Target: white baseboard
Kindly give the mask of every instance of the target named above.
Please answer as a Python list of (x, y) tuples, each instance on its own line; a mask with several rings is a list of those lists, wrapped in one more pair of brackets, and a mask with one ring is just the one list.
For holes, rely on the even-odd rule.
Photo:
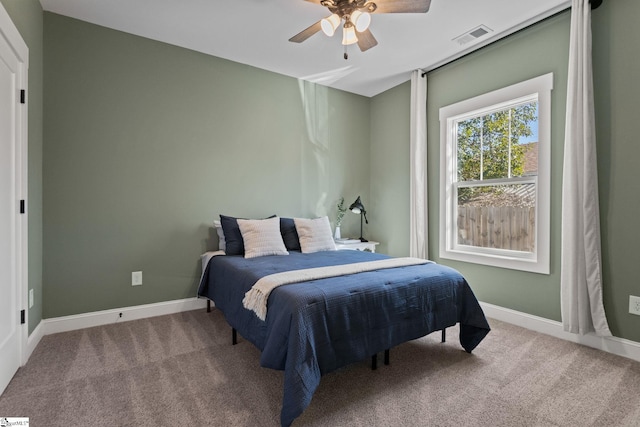
[(170, 314), (198, 309), (206, 307), (206, 299), (188, 298), (188, 299), (169, 301), (151, 304), (127, 307), (80, 314), (42, 320), (43, 330), (43, 335), (47, 335), (57, 333), (121, 322)]
[(104, 325), (119, 322), (152, 317), (199, 309), (206, 308), (206, 299), (190, 298), (177, 300), (101, 311), (48, 319), (43, 319), (28, 337), (25, 352), (22, 359), (22, 365), (26, 364), (38, 344), (45, 335)]
[(515, 325), (538, 332), (614, 354), (638, 361), (640, 361), (640, 343), (622, 338), (614, 337), (601, 337), (594, 334), (580, 335), (574, 334), (564, 331), (563, 327), (561, 322), (551, 320), (506, 308), (487, 303), (481, 302), (480, 304), (487, 317)]
[(26, 349), (23, 355), (22, 365), (26, 364), (28, 360), (31, 356), (33, 352), (44, 335), (44, 331), (43, 322), (41, 321), (28, 337)]
[(190, 298), (186, 299), (113, 309), (47, 319), (43, 319), (28, 337), (25, 352), (23, 356), (22, 365), (26, 364), (38, 344), (45, 335), (104, 325), (114, 323), (158, 316), (206, 308), (206, 299)]

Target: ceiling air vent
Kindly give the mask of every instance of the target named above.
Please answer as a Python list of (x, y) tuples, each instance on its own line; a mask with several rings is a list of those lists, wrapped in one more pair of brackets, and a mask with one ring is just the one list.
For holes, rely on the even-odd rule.
[(479, 38), (484, 36), (490, 32), (492, 32), (492, 30), (484, 25), (481, 25), (451, 40), (458, 42), (459, 45), (464, 45), (468, 43), (476, 40)]

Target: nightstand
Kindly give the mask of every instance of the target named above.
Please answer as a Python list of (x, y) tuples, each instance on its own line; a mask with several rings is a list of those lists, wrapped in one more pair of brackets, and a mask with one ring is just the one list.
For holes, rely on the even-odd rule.
[(374, 253), (377, 245), (380, 243), (373, 241), (369, 241), (367, 242), (347, 243), (343, 243), (335, 242), (336, 250), (351, 250), (368, 251)]

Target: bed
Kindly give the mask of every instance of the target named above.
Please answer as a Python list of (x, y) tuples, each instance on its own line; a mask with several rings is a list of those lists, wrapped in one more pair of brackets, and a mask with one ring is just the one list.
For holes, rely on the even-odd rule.
[(490, 330), (482, 309), (465, 279), (454, 269), (431, 262), (420, 264), (369, 270), (337, 277), (324, 277), (275, 287), (268, 295), (266, 316), (264, 320), (242, 303), (246, 295), (260, 279), (289, 271), (308, 272), (330, 266), (360, 265), (386, 261), (392, 258), (382, 254), (357, 251), (318, 250), (310, 253), (289, 248), (285, 257), (281, 254), (265, 255), (247, 258), (240, 254), (213, 255), (206, 263), (197, 294), (214, 302), (232, 328), (261, 350), (260, 366), (284, 371), (284, 385), (281, 424), (288, 427), (309, 404), (322, 376), (339, 368), (364, 359), (410, 340), (460, 323), (460, 344), (469, 354)]

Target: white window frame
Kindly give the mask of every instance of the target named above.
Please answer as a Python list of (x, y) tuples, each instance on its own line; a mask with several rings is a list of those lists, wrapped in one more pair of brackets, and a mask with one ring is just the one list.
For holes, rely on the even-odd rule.
[[(551, 91), (553, 87), (553, 72), (441, 108), (439, 114), (441, 135), (440, 192), (440, 254), (441, 258), (538, 273), (549, 274), (550, 232), (550, 181), (551, 167), (550, 160), (551, 102)], [(456, 150), (457, 138), (456, 123), (462, 119), (477, 116), (537, 95), (538, 104), (538, 173), (536, 180), (536, 238), (535, 251), (532, 253), (462, 245), (457, 244), (457, 203), (456, 196), (457, 165)], [(495, 184), (498, 180), (490, 180), (485, 184)], [(524, 177), (522, 180), (531, 181), (532, 177)]]

